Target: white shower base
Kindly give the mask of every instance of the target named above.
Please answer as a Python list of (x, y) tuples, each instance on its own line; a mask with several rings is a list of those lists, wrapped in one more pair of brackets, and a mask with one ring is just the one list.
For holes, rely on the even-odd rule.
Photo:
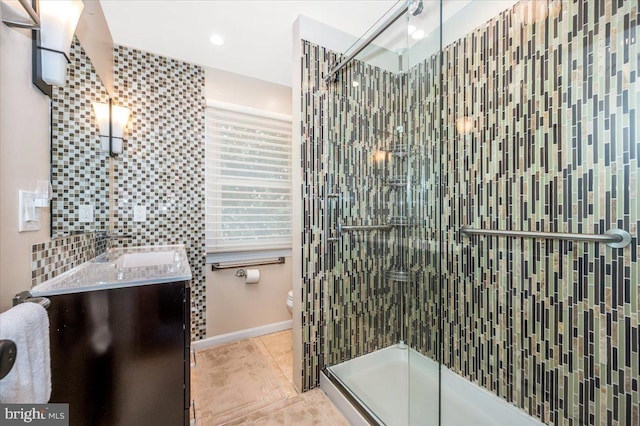
[[(395, 345), (328, 368), (356, 399), (360, 400), (372, 415), (388, 426), (426, 425), (438, 425), (438, 363), (412, 349), (402, 349)], [(483, 388), (459, 376), (443, 366), (442, 371), (442, 426), (466, 426), (472, 424), (476, 426), (494, 426), (498, 425), (513, 426), (543, 425), (540, 421), (532, 417)]]

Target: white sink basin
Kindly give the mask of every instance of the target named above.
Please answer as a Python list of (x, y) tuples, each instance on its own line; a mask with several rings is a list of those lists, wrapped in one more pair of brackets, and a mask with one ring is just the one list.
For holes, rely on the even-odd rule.
[(175, 251), (160, 251), (156, 252), (134, 253), (127, 253), (120, 256), (116, 261), (116, 266), (120, 268), (149, 267), (152, 266), (168, 265), (172, 265), (175, 259), (176, 253)]

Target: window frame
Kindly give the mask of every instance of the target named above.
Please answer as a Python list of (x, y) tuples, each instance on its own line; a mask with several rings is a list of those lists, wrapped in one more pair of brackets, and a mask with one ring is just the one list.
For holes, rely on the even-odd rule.
[[(207, 100), (205, 112), (205, 247), (207, 263), (220, 262), (234, 260), (250, 260), (276, 256), (290, 256), (292, 245), (292, 169), (293, 165), (292, 150), (293, 132), (292, 123), (292, 116), (254, 108), (213, 100)], [(216, 221), (212, 218), (216, 215), (222, 216), (222, 209), (220, 198), (222, 183), (215, 182), (216, 178), (221, 175), (221, 157), (212, 157), (212, 154), (220, 143), (213, 141), (210, 133), (215, 124), (215, 119), (211, 115), (215, 110), (243, 116), (247, 121), (254, 120), (273, 120), (285, 123), (289, 128), (288, 161), (288, 174), (289, 216), (288, 220), (289, 230), (288, 242), (277, 241), (275, 237), (272, 245), (268, 242), (242, 249), (241, 245), (246, 243), (241, 241), (234, 245), (219, 243), (220, 239), (216, 239), (222, 229), (220, 225), (223, 221)], [(259, 182), (259, 178), (249, 177), (242, 183)], [(269, 188), (269, 185), (254, 187), (258, 188)], [(277, 187), (281, 188), (285, 186), (275, 185), (270, 187)], [(255, 127), (261, 127), (258, 122)]]

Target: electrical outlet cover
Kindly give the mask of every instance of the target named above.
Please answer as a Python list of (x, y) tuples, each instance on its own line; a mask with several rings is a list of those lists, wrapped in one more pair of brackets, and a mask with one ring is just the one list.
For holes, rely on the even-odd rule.
[(79, 222), (83, 223), (87, 223), (94, 222), (94, 209), (93, 205), (89, 204), (84, 204), (86, 205), (80, 205), (79, 207), (78, 218)]
[(137, 205), (135, 206), (134, 207), (134, 222), (145, 222), (146, 220), (146, 206), (144, 205)]

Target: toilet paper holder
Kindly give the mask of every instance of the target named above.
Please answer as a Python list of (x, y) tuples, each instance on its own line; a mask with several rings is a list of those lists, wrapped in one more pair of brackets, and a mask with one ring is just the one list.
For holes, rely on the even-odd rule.
[(235, 274), (238, 277), (244, 278), (244, 284), (255, 284), (259, 283), (260, 279), (260, 269), (238, 269)]

